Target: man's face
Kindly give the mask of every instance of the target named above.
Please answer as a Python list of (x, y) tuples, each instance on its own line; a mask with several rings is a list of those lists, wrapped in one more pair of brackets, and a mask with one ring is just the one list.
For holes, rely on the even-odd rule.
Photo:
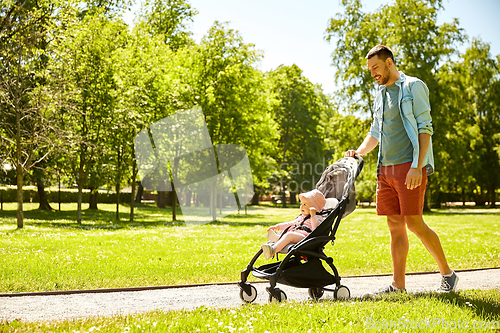
[(370, 71), (372, 78), (373, 76), (379, 85), (384, 85), (388, 82), (390, 75), (389, 67), (388, 64), (389, 58), (385, 61), (382, 60), (378, 58), (378, 55), (376, 55), (371, 58), (367, 60), (367, 65), (369, 71)]

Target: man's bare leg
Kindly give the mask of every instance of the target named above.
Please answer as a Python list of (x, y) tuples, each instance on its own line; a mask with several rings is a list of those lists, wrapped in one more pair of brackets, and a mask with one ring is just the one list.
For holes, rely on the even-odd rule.
[(438, 236), (424, 221), (422, 215), (413, 215), (411, 216), (404, 216), (405, 223), (408, 227), (408, 229), (412, 232), (418, 237), (429, 252), (436, 261), (440, 271), (441, 275), (445, 275), (453, 273), (448, 265), (441, 243)]
[(405, 278), (406, 262), (409, 249), (409, 245), (405, 221), (404, 217), (399, 215), (391, 215), (387, 216), (387, 220), (390, 232), (391, 240), (391, 253), (393, 265), (393, 286), (399, 289), (405, 289)]

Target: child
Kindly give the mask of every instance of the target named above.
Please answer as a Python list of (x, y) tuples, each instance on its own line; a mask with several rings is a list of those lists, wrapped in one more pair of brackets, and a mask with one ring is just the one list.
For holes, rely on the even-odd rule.
[(309, 192), (303, 193), (299, 195), (301, 203), (300, 209), (302, 213), (296, 219), (290, 222), (286, 222), (275, 225), (268, 228), (268, 234), (275, 234), (269, 231), (280, 230), (285, 232), (279, 237), (269, 237), (270, 240), (277, 241), (274, 243), (269, 243), (262, 245), (263, 254), (266, 259), (272, 258), (275, 254), (283, 249), (287, 244), (295, 244), (299, 242), (315, 229), (326, 217), (316, 215), (316, 212), (320, 212), (324, 208), (326, 201), (323, 194), (316, 189)]

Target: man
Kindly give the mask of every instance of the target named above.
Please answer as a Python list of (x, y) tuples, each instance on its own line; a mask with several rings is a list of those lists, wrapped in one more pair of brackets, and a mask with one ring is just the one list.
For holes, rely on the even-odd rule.
[(442, 278), (438, 292), (454, 291), (458, 281), (457, 275), (449, 267), (439, 239), (436, 233), (425, 224), (422, 216), (427, 176), (433, 173), (434, 167), (431, 137), (433, 132), (428, 93), (428, 89), (422, 81), (398, 71), (395, 64), (392, 51), (387, 46), (377, 45), (367, 55), (367, 67), (379, 85), (379, 90), (375, 97), (373, 122), (369, 133), (357, 150), (350, 150), (344, 155), (351, 157), (355, 154), (363, 155), (369, 153), (379, 144), (377, 187), (377, 215), (386, 215), (391, 238), (391, 253), (393, 265), (393, 282), (380, 290), (366, 294), (365, 297), (375, 297), (381, 294), (405, 291), (405, 272), (409, 246), (406, 227), (417, 236), (437, 262)]

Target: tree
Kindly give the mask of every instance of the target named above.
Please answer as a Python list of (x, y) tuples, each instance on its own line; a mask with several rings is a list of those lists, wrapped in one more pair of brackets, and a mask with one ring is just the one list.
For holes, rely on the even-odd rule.
[[(365, 70), (366, 64), (365, 56), (372, 47), (378, 44), (389, 45), (395, 54), (396, 66), (407, 74), (422, 79), (429, 88), (434, 130), (433, 143), (436, 152), (446, 145), (442, 125), (446, 122), (441, 119), (442, 115), (440, 104), (442, 97), (436, 75), (442, 65), (456, 54), (456, 46), (463, 41), (464, 37), (456, 19), (451, 23), (437, 24), (437, 15), (442, 6), (442, 0), (413, 1), (409, 0), (397, 0), (392, 4), (383, 6), (373, 13), (362, 13), (360, 0), (342, 0), (346, 13), (341, 13), (331, 20), (327, 32), (327, 40), (336, 42), (336, 48), (332, 54), (333, 64), (337, 68), (336, 76), (337, 84), (342, 87), (338, 95), (339, 103), (350, 113), (366, 114), (373, 111), (375, 86), (369, 72)], [(440, 190), (436, 182), (438, 177), (431, 177), (429, 184), (430, 193), (435, 197)], [(438, 156), (435, 163), (438, 167), (444, 163)]]
[(194, 17), (198, 12), (194, 9), (184, 0), (148, 0), (143, 2), (138, 17), (141, 25), (143, 25), (143, 31), (147, 32), (150, 36), (161, 36), (164, 42), (174, 51), (187, 45), (194, 44), (190, 38), (191, 33), (188, 31), (187, 22), (192, 22)]
[(50, 136), (53, 130), (48, 111), (44, 106), (41, 86), (44, 84), (37, 72), (46, 64), (46, 57), (44, 53), (47, 44), (46, 40), (50, 24), (54, 21), (55, 3), (48, 1), (13, 1), (5, 0), (0, 2), (0, 106), (2, 110), (0, 117), (0, 144), (2, 152), (2, 161), (7, 161), (14, 166), (17, 174), (17, 228), (23, 228), (23, 186), (25, 174), (34, 166), (45, 159), (50, 151), (51, 143)]
[[(53, 53), (50, 74), (52, 78), (52, 89), (51, 94), (59, 110), (59, 119), (60, 127), (65, 133), (65, 139), (62, 144), (69, 163), (65, 167), (70, 169), (77, 180), (78, 188), (78, 201), (77, 222), (81, 223), (82, 192), (85, 185), (90, 187), (94, 200), (99, 186), (103, 184), (106, 174), (109, 170), (106, 166), (109, 161), (109, 153), (105, 141), (113, 123), (115, 100), (114, 92), (116, 87), (114, 76), (113, 52), (124, 44), (123, 40), (127, 27), (118, 20), (113, 20), (100, 13), (89, 15), (80, 20), (74, 16), (57, 36), (53, 43)], [(91, 201), (91, 205), (96, 208), (97, 201)]]
[(246, 43), (238, 32), (227, 27), (228, 24), (221, 23), (216, 21), (201, 42), (192, 59), (193, 63), (192, 73), (194, 90), (192, 95), (194, 103), (201, 106), (213, 144), (237, 144), (243, 146), (247, 151), (252, 168), (253, 183), (258, 187), (263, 186), (276, 163), (272, 154), (277, 138), (277, 130), (271, 108), (273, 101), (270, 97), (272, 81), (267, 78), (256, 67), (262, 55), (255, 49), (253, 44)]
[[(280, 137), (277, 147), (279, 152), (280, 170), (283, 174), (278, 175), (281, 191), (288, 189), (293, 193), (314, 188), (314, 170), (322, 161), (324, 146), (324, 130), (320, 127), (321, 113), (323, 109), (321, 92), (306, 78), (302, 75), (302, 71), (297, 65), (287, 66), (282, 65), (270, 73), (273, 83), (273, 92), (276, 96), (277, 102), (273, 109), (274, 120), (278, 125), (278, 133)], [(283, 183), (283, 177), (289, 175), (288, 185)], [(282, 203), (286, 206), (286, 201), (283, 197)], [(320, 180), (321, 172), (316, 180)], [(328, 165), (323, 165), (323, 170)], [(292, 203), (294, 198), (293, 194)]]
[(460, 56), (459, 60), (442, 67), (438, 74), (439, 82), (443, 87), (443, 96), (440, 110), (442, 122), (442, 130), (446, 139), (438, 153), (439, 158), (448, 163), (443, 163), (442, 170), (448, 176), (438, 182), (446, 193), (455, 192), (460, 193), (462, 201), (473, 199), (478, 205), (482, 205), (486, 201), (490, 201), (493, 206), (496, 200), (496, 191), (500, 186), (500, 178), (495, 171), (500, 168), (499, 157), (493, 152), (499, 144), (499, 139), (495, 134), (500, 132), (500, 116), (498, 90), (500, 74), (498, 61), (490, 57), (489, 45), (478, 40), (473, 39), (470, 47)]
[[(346, 100), (348, 112), (372, 113), (375, 84), (366, 68), (366, 55), (371, 48), (378, 44), (382, 44), (390, 46), (394, 53), (397, 67), (408, 75), (417, 76), (425, 82), (431, 91), (437, 88), (434, 76), (440, 65), (456, 53), (456, 45), (464, 39), (457, 20), (440, 25), (436, 24), (438, 11), (443, 8), (441, 0), (427, 0), (423, 1), (403, 0), (396, 0), (393, 4), (381, 6), (375, 13), (362, 13), (360, 0), (341, 0), (346, 12), (340, 13), (330, 20), (329, 26), (326, 31), (328, 42), (336, 41), (336, 47), (332, 55), (333, 65), (337, 70), (335, 76), (337, 83), (341, 87), (339, 97)], [(434, 95), (431, 93), (431, 105), (435, 104)]]

